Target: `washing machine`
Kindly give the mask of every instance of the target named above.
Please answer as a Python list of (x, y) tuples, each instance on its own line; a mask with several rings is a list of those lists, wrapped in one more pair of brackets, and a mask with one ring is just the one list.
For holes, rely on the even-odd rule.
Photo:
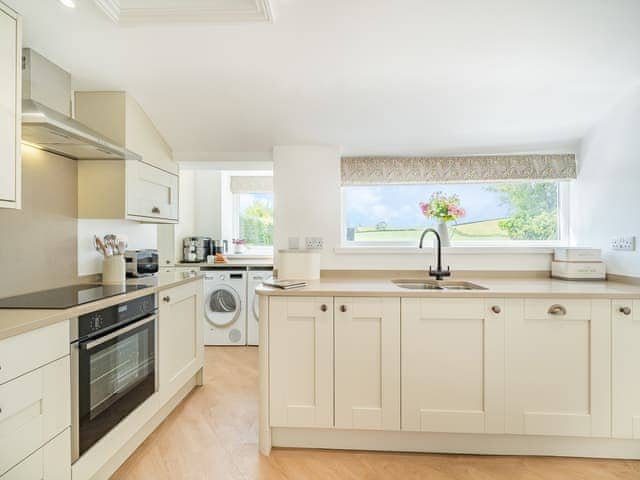
[(257, 346), (259, 343), (259, 297), (255, 292), (255, 290), (263, 281), (272, 276), (272, 267), (268, 268), (266, 266), (263, 270), (257, 268), (248, 270), (247, 313), (247, 344)]
[(205, 345), (246, 345), (246, 270), (226, 269), (220, 267), (213, 271), (206, 271), (204, 281), (205, 315), (204, 341)]

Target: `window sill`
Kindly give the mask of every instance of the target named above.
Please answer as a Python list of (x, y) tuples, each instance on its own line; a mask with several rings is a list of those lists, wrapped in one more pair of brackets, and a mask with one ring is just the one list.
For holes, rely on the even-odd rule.
[[(529, 254), (532, 255), (538, 254), (543, 255), (548, 255), (553, 254), (556, 247), (565, 246), (567, 245), (559, 243), (556, 245), (470, 245), (456, 245), (449, 247), (443, 247), (443, 253), (451, 255), (475, 255), (479, 254), (502, 255)], [(406, 255), (430, 253), (435, 249), (432, 247), (427, 247), (420, 249), (414, 246), (363, 246), (342, 246), (334, 249), (334, 253), (341, 255)]]

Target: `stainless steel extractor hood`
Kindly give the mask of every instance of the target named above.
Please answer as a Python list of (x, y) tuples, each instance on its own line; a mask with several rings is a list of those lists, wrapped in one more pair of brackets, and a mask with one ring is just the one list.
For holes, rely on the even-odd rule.
[(30, 49), (23, 49), (23, 60), (22, 141), (43, 150), (77, 160), (103, 159), (114, 160), (142, 160), (140, 156), (126, 149), (70, 117), (71, 92), (70, 83), (70, 74)]

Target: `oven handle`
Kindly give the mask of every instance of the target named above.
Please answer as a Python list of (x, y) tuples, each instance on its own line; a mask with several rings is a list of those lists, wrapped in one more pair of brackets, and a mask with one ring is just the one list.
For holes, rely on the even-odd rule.
[(156, 320), (158, 316), (154, 314), (148, 317), (142, 319), (110, 333), (95, 340), (80, 343), (80, 348), (89, 351), (96, 347), (105, 343), (110, 340), (135, 329), (141, 326)]

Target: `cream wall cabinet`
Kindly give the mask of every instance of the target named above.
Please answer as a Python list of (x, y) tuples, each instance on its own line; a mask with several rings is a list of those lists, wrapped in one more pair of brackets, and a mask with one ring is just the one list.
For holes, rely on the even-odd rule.
[(70, 446), (71, 442), (70, 435), (70, 430), (66, 429), (61, 433), (31, 455), (4, 474), (0, 476), (0, 480), (71, 480)]
[(400, 298), (354, 298), (335, 298), (334, 330), (335, 368), (335, 424), (337, 428), (355, 429), (400, 430)]
[(410, 431), (472, 433), (504, 433), (504, 301), (500, 299), (429, 299), (407, 298), (402, 300), (402, 429)]
[(333, 297), (272, 297), (269, 304), (270, 398), (270, 421), (272, 426), (306, 427), (333, 427)]
[(172, 151), (146, 114), (133, 98), (124, 92), (75, 92), (75, 118), (111, 139), (116, 143), (142, 156), (142, 161), (103, 161), (87, 160), (78, 162), (78, 218), (126, 219), (150, 223), (177, 223), (179, 218), (179, 195), (178, 166), (173, 160)]
[(171, 398), (192, 377), (203, 367), (204, 357), (203, 334), (203, 282), (192, 282), (159, 292), (160, 305), (159, 310), (159, 365), (160, 393), (163, 398)]
[[(71, 402), (70, 397), (70, 370), (69, 355), (55, 361), (6, 383), (0, 385), (0, 474), (4, 474), (46, 443), (62, 432), (70, 427)], [(70, 466), (70, 456), (65, 460)]]
[(614, 300), (612, 311), (612, 345), (613, 349), (612, 364), (612, 437), (619, 438), (640, 439), (640, 301), (624, 300)]
[(114, 161), (87, 160), (78, 162), (78, 214), (80, 218), (126, 219), (149, 223), (178, 223), (178, 176), (142, 162), (132, 160), (124, 161)]
[(133, 98), (125, 92), (106, 92), (80, 91), (75, 93), (74, 111), (76, 119), (93, 129), (111, 139), (117, 144), (142, 156), (145, 163), (174, 174), (178, 174), (178, 166), (173, 160), (173, 155), (171, 149), (145, 112)]
[(20, 16), (0, 1), (0, 208), (20, 208), (21, 204), (21, 72), (21, 27)]
[(506, 433), (517, 434), (606, 437), (611, 435), (611, 347), (611, 300), (556, 299), (526, 299), (522, 300), (508, 300), (506, 304), (506, 414)]

